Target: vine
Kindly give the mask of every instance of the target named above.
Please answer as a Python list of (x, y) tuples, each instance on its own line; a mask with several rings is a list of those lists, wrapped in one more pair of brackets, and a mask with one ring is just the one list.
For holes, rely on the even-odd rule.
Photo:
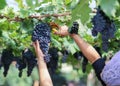
[[(40, 20), (45, 17), (52, 17), (52, 16), (56, 18), (69, 15), (72, 13), (69, 12), (65, 12), (67, 13), (55, 14), (47, 14), (36, 16), (38, 15), (31, 15), (27, 17), (31, 19), (32, 18), (34, 18)], [(25, 19), (18, 17), (18, 16), (13, 19), (12, 19), (9, 17), (2, 15), (0, 15), (0, 19), (6, 18), (8, 21), (16, 21), (17, 22), (25, 20)]]

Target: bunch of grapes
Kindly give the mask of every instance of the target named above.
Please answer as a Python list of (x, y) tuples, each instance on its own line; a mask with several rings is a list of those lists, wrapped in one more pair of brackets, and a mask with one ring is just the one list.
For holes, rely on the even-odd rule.
[(98, 52), (101, 57), (102, 55), (101, 50), (99, 46), (95, 45), (96, 46), (93, 46), (97, 52)]
[(83, 56), (82, 52), (76, 52), (73, 54), (74, 58), (76, 58), (77, 60), (81, 60)]
[(1, 59), (2, 65), (4, 68), (3, 76), (4, 75), (6, 78), (9, 68), (9, 67), (13, 59), (12, 59), (14, 56), (11, 49), (4, 49), (2, 53)]
[(86, 67), (88, 63), (88, 59), (87, 58), (83, 56), (82, 67), (82, 72), (85, 73), (86, 71)]
[(26, 64), (23, 58), (21, 60), (20, 57), (15, 57), (15, 59), (13, 59), (17, 62), (16, 65), (17, 69), (18, 67), (19, 73), (19, 77), (23, 76), (22, 75), (23, 69), (27, 68), (26, 67)]
[(69, 53), (70, 52), (66, 49), (65, 48), (62, 52), (63, 56), (62, 58), (62, 62), (65, 63), (68, 57)]
[(6, 78), (9, 68), (9, 67), (12, 62), (12, 61), (16, 61), (16, 67), (18, 68), (19, 72), (19, 77), (23, 76), (22, 75), (23, 68), (24, 70), (27, 66), (27, 75), (30, 76), (32, 71), (35, 66), (36, 66), (37, 62), (34, 55), (33, 56), (33, 52), (29, 49), (25, 49), (22, 53), (22, 57), (15, 57), (13, 54), (12, 49), (4, 49), (2, 53), (1, 60), (1, 64), (4, 68), (4, 70), (3, 74)]
[[(37, 62), (34, 55), (33, 56), (33, 52), (29, 49), (25, 49), (22, 54), (22, 58), (24, 58), (24, 60), (27, 66), (27, 76), (30, 76), (34, 67), (36, 66)], [(25, 65), (24, 64), (24, 66), (25, 66)]]
[(78, 60), (82, 60), (82, 72), (85, 73), (86, 71), (86, 67), (88, 63), (88, 62), (87, 58), (83, 55), (83, 53), (79, 51), (80, 52), (76, 52), (72, 55), (74, 55), (74, 59), (75, 58)]
[(51, 28), (49, 25), (50, 24), (44, 23), (40, 23), (36, 25), (34, 30), (33, 31), (32, 36), (32, 40), (33, 42), (37, 40), (39, 41), (40, 47), (42, 51), (45, 56), (44, 57), (45, 62), (49, 62), (50, 61), (50, 57), (51, 57), (48, 53), (49, 48), (49, 44), (51, 40), (51, 34), (50, 36)]
[(47, 63), (47, 66), (49, 70), (51, 73), (55, 73), (56, 70), (58, 66), (58, 57), (59, 57), (58, 53), (58, 49), (54, 47), (52, 47), (50, 48), (48, 53), (51, 55), (50, 62)]
[(74, 34), (72, 33), (77, 34), (78, 34), (79, 25), (78, 22), (73, 22), (72, 28), (71, 26), (68, 30), (68, 31), (70, 34)]
[(93, 36), (97, 36), (98, 33), (100, 33), (102, 37), (102, 47), (104, 51), (107, 51), (108, 50), (108, 46), (109, 42), (108, 42), (110, 38), (113, 38), (116, 30), (116, 28), (113, 21), (112, 20), (111, 21), (109, 17), (105, 15), (105, 14), (100, 8), (99, 6), (97, 9), (97, 12), (95, 16), (93, 17), (92, 22), (94, 26), (92, 30), (92, 34)]
[(2, 66), (1, 57), (0, 55), (0, 57), (0, 70)]

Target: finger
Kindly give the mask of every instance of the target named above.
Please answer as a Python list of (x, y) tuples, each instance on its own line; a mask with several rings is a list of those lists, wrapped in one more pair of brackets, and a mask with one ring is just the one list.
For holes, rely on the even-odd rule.
[(39, 49), (41, 53), (42, 51), (40, 48), (39, 42), (40, 41), (36, 40), (36, 44), (38, 51)]
[(52, 29), (53, 33), (57, 32), (58, 31), (54, 28)]
[(61, 30), (57, 30), (59, 31), (54, 32), (54, 34), (61, 36), (62, 34)]
[(32, 45), (36, 50), (36, 43), (34, 42), (33, 41)]
[(37, 48), (40, 48), (39, 42), (40, 41), (36, 40), (36, 44)]

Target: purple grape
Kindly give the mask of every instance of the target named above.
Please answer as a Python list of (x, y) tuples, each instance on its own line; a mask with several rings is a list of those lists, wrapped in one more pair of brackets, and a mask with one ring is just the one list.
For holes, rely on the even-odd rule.
[(48, 53), (49, 48), (49, 44), (51, 40), (51, 36), (50, 31), (51, 33), (51, 27), (46, 23), (40, 23), (36, 25), (34, 30), (33, 31), (32, 36), (32, 40), (33, 42), (37, 40), (39, 41), (40, 47), (42, 51), (45, 56), (44, 57), (45, 62), (49, 62), (50, 61), (50, 57), (51, 57)]
[(93, 36), (97, 36), (97, 35), (99, 32), (102, 36), (102, 46), (104, 51), (107, 51), (108, 45), (108, 40), (111, 38), (113, 38), (116, 30), (116, 28), (112, 20), (107, 16), (105, 14), (100, 8), (100, 6), (97, 10), (97, 12), (95, 16), (93, 17), (92, 22), (94, 26), (93, 25), (92, 34)]
[(29, 49), (25, 49), (22, 54), (22, 58), (23, 58), (25, 62), (26, 60), (27, 68), (27, 76), (30, 76), (34, 67), (36, 66), (37, 62), (34, 55), (33, 56), (33, 52)]
[(9, 67), (13, 59), (12, 59), (14, 56), (12, 52), (12, 49), (4, 49), (2, 53), (1, 60), (2, 64), (4, 68), (3, 76), (4, 75), (6, 78), (9, 68)]
[(47, 63), (47, 67), (48, 67), (50, 73), (54, 74), (56, 72), (58, 65), (58, 60), (59, 56), (58, 53), (58, 49), (54, 47), (52, 47), (50, 48), (48, 53), (50, 54), (51, 58), (50, 57), (50, 62)]
[(72, 33), (77, 34), (78, 34), (79, 25), (78, 22), (73, 22), (72, 28), (71, 26), (68, 31), (70, 32), (68, 33), (74, 34)]

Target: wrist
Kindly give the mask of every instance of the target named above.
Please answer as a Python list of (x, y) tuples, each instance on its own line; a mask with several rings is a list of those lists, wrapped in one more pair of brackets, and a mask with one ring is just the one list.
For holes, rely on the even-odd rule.
[(38, 65), (46, 64), (46, 61), (45, 63), (44, 59), (39, 58), (37, 59)]
[(77, 34), (70, 34), (68, 35), (72, 38), (74, 38), (79, 35)]

